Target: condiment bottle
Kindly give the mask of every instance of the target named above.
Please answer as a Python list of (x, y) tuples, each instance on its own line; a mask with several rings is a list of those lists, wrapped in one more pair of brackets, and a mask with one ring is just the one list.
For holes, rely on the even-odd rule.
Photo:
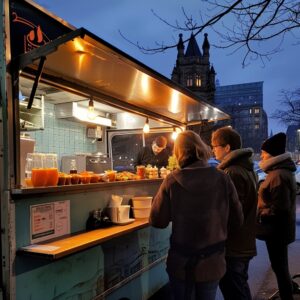
[(89, 217), (86, 223), (86, 229), (87, 231), (96, 229), (100, 227), (100, 221), (101, 223), (100, 214), (100, 210), (95, 210), (90, 212)]
[(70, 174), (77, 174), (76, 160), (75, 159), (71, 159), (70, 164)]
[(144, 179), (146, 176), (146, 169), (144, 165), (139, 165), (135, 168), (137, 168), (137, 174), (139, 177), (139, 179)]

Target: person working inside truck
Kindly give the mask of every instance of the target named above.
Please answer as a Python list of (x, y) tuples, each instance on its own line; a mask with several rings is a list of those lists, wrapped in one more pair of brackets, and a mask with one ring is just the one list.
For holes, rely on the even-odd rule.
[(147, 146), (142, 148), (139, 152), (135, 161), (134, 164), (135, 168), (138, 165), (142, 165), (146, 166), (150, 164), (151, 165), (160, 168), (164, 166), (165, 168), (168, 164), (169, 152), (167, 148), (167, 139), (163, 136), (158, 136), (153, 141), (151, 146)]

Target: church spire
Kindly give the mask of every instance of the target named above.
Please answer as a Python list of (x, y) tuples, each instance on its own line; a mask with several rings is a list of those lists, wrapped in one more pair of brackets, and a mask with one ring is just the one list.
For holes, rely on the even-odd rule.
[(204, 35), (204, 41), (202, 47), (203, 51), (203, 55), (205, 56), (209, 56), (209, 52), (210, 46), (208, 39), (208, 35), (206, 32)]
[(194, 35), (192, 32), (191, 35), (187, 49), (186, 54), (185, 52), (185, 57), (201, 57), (202, 55)]
[(177, 45), (178, 55), (177, 53), (177, 58), (179, 57), (183, 57), (184, 55), (184, 45), (182, 37), (183, 36), (180, 32), (179, 36), (179, 40)]

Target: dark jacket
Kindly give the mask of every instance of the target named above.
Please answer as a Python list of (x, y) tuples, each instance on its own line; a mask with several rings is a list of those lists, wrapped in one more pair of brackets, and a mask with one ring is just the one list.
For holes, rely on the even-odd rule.
[(229, 237), (226, 243), (226, 256), (231, 257), (251, 257), (256, 255), (256, 222), (257, 200), (257, 176), (253, 169), (253, 162), (252, 160), (253, 150), (249, 148), (244, 149), (238, 149), (230, 152), (219, 165), (218, 168), (224, 170), (229, 175), (235, 186), (241, 204), (243, 209), (244, 219), (243, 225)]
[(163, 150), (159, 153), (156, 156), (153, 152), (151, 146), (146, 146), (148, 147), (143, 147), (138, 154), (138, 155), (134, 163), (135, 168), (138, 165), (143, 165), (147, 166), (149, 164), (153, 166), (154, 167), (155, 166), (159, 168), (164, 167), (166, 167), (168, 164), (169, 152), (167, 148)]
[(266, 179), (261, 185), (259, 189), (258, 204), (258, 215), (271, 215), (275, 217), (274, 230), (274, 235), (270, 238), (289, 244), (295, 240), (295, 232), (296, 210), (295, 202), (296, 196), (296, 182), (294, 173), (296, 169), (295, 163), (293, 162), (289, 153), (285, 153), (269, 159), (260, 163), (260, 167), (267, 173)]
[[(240, 226), (243, 221), (243, 215), (236, 191), (228, 175), (221, 171), (202, 163), (200, 160), (183, 169), (174, 171), (166, 177), (153, 201), (150, 217), (150, 224), (155, 227), (164, 228), (168, 226), (169, 222), (172, 222), (172, 233), (170, 239), (170, 247), (167, 262), (167, 273), (180, 279), (185, 279), (184, 267), (188, 259), (180, 250), (184, 248), (191, 252), (195, 252), (206, 247), (225, 240), (230, 229)], [(218, 280), (225, 274), (225, 266), (224, 250), (208, 257), (198, 262), (195, 272), (195, 277), (196, 281), (205, 281)]]

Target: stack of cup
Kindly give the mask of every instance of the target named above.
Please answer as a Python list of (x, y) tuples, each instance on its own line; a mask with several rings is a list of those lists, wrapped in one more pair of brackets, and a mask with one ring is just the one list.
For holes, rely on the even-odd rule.
[(116, 224), (120, 224), (128, 222), (130, 219), (129, 220), (130, 205), (121, 205), (123, 198), (120, 196), (116, 195), (112, 195), (112, 197), (108, 207), (108, 213), (110, 218), (112, 222)]
[(137, 218), (149, 218), (150, 214), (152, 201), (152, 197), (150, 196), (141, 196), (137, 197), (132, 197), (133, 211), (134, 217)]

